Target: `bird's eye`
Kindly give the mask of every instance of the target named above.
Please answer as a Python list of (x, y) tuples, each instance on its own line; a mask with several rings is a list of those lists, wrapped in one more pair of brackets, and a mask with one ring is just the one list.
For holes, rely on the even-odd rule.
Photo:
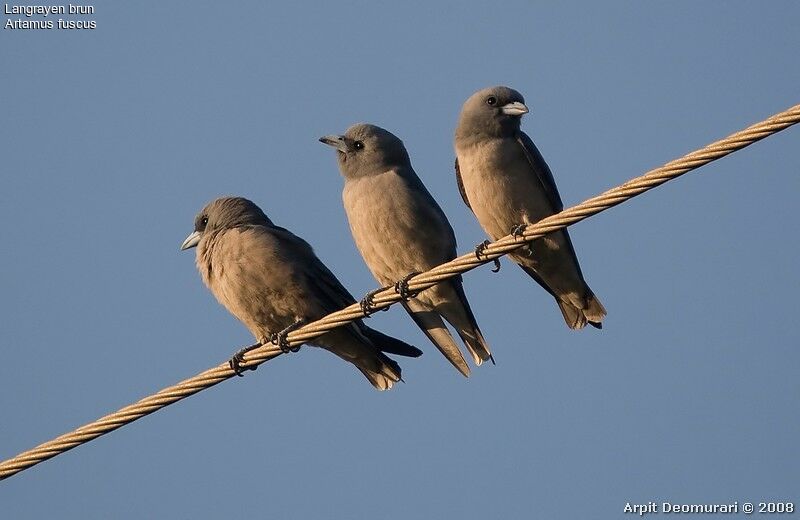
[(494, 106), (497, 102), (497, 101), (496, 97), (492, 96), (491, 95), (488, 99), (487, 97), (486, 103), (491, 106)]
[(364, 143), (361, 141), (355, 141), (354, 146), (354, 147), (356, 150), (360, 150), (364, 148)]
[(202, 225), (205, 226), (208, 224), (208, 217), (203, 217), (201, 221)]

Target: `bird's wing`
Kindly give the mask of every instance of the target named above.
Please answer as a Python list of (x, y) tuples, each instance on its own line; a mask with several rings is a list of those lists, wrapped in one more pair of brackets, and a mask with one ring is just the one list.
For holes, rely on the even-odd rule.
[(412, 169), (400, 170), (400, 176), (407, 185), (408, 189), (412, 195), (409, 209), (414, 218), (411, 222), (413, 222), (413, 230), (419, 237), (419, 241), (425, 246), (434, 248), (436, 252), (430, 251), (433, 256), (430, 260), (440, 263), (442, 259), (437, 257), (441, 254), (446, 255), (446, 260), (456, 257), (456, 241), (454, 232), (446, 215), (421, 180)]
[(468, 207), (472, 210), (471, 206), (466, 193), (461, 176), (458, 158), (456, 158), (454, 164), (457, 183), (459, 191), (463, 200), (467, 207)]
[(533, 171), (544, 190), (550, 202), (553, 207), (554, 211), (559, 212), (563, 210), (563, 203), (557, 188), (551, 171), (538, 149), (528, 135), (521, 131), (517, 133), (516, 139), (523, 151)]
[[(331, 313), (355, 303), (355, 299), (336, 277), (315, 254), (309, 244), (286, 229), (274, 226), (271, 231), (282, 243), (284, 247), (290, 248), (292, 256), (303, 266), (306, 282), (314, 296), (326, 313)], [(370, 345), (384, 352), (410, 357), (417, 357), (423, 354), (420, 350), (402, 341), (365, 326), (362, 320), (357, 320), (342, 329), (348, 330), (358, 338), (359, 343)]]
[[(528, 135), (521, 131), (517, 133), (517, 141), (520, 145), (534, 173), (541, 184), (555, 212), (559, 212), (563, 210), (563, 202), (557, 189), (553, 175), (540, 152)], [(564, 237), (571, 256), (574, 260), (574, 262), (580, 277), (582, 275), (572, 241), (566, 228), (561, 231)], [(539, 283), (552, 294), (552, 290), (547, 286), (542, 279), (526, 270)]]
[(415, 298), (412, 298), (402, 304), (413, 320), (422, 331), (429, 339), (451, 363), (460, 372), (465, 376), (469, 376), (470, 370), (460, 350), (446, 326), (442, 318), (436, 311)]
[(281, 248), (289, 252), (294, 260), (301, 266), (307, 282), (315, 289), (315, 294), (324, 309), (328, 312), (332, 312), (355, 303), (355, 299), (334, 275), (315, 254), (312, 248), (307, 242), (286, 229), (275, 225), (271, 230), (272, 234), (281, 242)]

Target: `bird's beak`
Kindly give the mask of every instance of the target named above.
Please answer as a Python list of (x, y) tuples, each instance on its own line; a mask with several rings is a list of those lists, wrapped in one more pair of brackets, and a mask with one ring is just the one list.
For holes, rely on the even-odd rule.
[(347, 145), (344, 136), (338, 135), (330, 135), (319, 138), (319, 141), (327, 145), (331, 146), (335, 148), (340, 152), (345, 153), (347, 152)]
[(502, 112), (507, 115), (520, 116), (529, 112), (528, 107), (524, 104), (520, 102), (513, 102), (505, 105), (501, 107)]
[(201, 235), (199, 231), (195, 231), (187, 236), (181, 245), (180, 250), (182, 251), (188, 249), (193, 248), (197, 246), (201, 239)]

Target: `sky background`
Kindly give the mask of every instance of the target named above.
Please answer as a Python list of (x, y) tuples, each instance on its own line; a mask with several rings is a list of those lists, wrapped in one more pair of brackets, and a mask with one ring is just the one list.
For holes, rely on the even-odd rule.
[[(191, 252), (178, 252), (198, 210), (214, 197), (235, 194), (253, 199), (276, 222), (303, 237), (355, 295), (376, 287), (352, 242), (341, 202), (342, 183), (333, 152), (316, 139), (362, 121), (383, 125), (404, 140), (417, 172), (452, 221), (462, 254), (486, 238), (458, 194), (454, 177), (452, 135), (462, 102), (477, 89), (501, 83), (522, 91), (531, 110), (522, 125), (542, 151), (569, 206), (800, 102), (800, 4), (793, 2), (420, 2), (333, 2), (313, 7), (292, 2), (97, 2), (94, 30), (0, 30), (2, 117), (0, 128), (0, 346), (0, 459), (5, 459), (219, 363), (253, 338), (203, 287)], [(418, 360), (400, 359), (406, 383), (380, 394), (351, 366), (321, 350), (308, 348), (176, 404), (0, 483), (0, 509), (6, 519), (85, 518), (619, 518), (626, 503), (800, 502), (800, 456), (797, 199), (800, 188), (800, 128), (792, 128), (571, 228), (584, 275), (609, 312), (603, 330), (569, 331), (551, 297), (507, 260), (497, 275), (485, 266), (464, 276), (466, 292), (497, 361), (463, 379), (434, 348), (398, 306), (369, 320), (370, 325), (414, 343), (426, 352)]]

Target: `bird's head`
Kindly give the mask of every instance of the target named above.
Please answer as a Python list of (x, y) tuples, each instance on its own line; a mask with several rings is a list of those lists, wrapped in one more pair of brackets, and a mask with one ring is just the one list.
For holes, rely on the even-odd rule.
[(273, 225), (270, 220), (256, 204), (249, 200), (241, 197), (223, 197), (215, 200), (206, 205), (195, 217), (194, 230), (184, 241), (181, 246), (181, 251), (198, 246), (203, 238), (217, 231), (248, 225)]
[(472, 95), (463, 105), (456, 133), (457, 139), (466, 139), (477, 136), (503, 137), (512, 135), (520, 129), (521, 116), (529, 112), (522, 95), (516, 90), (503, 86), (496, 86), (481, 90)]
[(402, 141), (389, 131), (374, 125), (362, 123), (351, 126), (343, 135), (330, 135), (319, 138), (320, 142), (336, 148), (340, 170), (345, 179), (351, 179), (381, 173), (393, 168), (409, 166), (410, 162), (408, 154)]

